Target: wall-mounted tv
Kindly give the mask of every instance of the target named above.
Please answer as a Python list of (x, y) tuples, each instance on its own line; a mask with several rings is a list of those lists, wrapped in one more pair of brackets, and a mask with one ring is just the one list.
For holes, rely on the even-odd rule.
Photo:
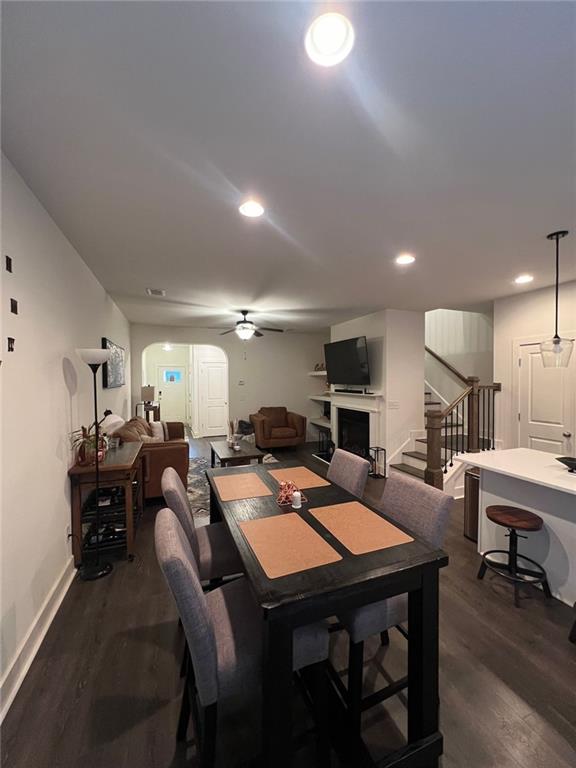
[(365, 336), (324, 344), (327, 377), (328, 383), (342, 385), (370, 385), (367, 344)]

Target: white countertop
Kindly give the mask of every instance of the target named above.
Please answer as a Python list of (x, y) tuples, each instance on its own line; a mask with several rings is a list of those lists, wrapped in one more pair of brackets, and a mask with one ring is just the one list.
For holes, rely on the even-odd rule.
[(555, 459), (556, 454), (524, 448), (488, 451), (477, 453), (471, 453), (453, 457), (456, 461), (480, 468), (482, 470), (490, 471), (576, 495), (576, 473), (570, 473), (566, 467)]

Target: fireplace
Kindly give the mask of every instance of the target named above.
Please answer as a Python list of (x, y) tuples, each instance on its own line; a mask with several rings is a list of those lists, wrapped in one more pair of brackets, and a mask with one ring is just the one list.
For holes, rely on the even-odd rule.
[(369, 460), (370, 430), (370, 414), (367, 412), (342, 408), (338, 408), (338, 447), (342, 449), (358, 455)]

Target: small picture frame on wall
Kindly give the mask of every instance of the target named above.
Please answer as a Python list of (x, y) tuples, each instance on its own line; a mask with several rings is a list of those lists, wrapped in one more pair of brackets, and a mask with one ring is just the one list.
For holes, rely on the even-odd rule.
[(107, 363), (102, 366), (103, 374), (103, 388), (116, 388), (125, 385), (125, 350), (121, 347), (105, 337), (102, 337), (102, 348), (110, 351), (110, 357)]

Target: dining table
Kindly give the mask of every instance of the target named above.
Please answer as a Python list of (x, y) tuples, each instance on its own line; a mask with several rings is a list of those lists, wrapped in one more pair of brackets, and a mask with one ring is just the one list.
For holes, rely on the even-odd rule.
[[(262, 611), (264, 664), (263, 673), (263, 763), (270, 768), (288, 768), (292, 762), (292, 737), (293, 633), (297, 627), (328, 619), (399, 594), (408, 593), (407, 716), (406, 744), (378, 763), (381, 768), (436, 768), (443, 746), (439, 723), (438, 667), (439, 663), (439, 570), (448, 564), (447, 553), (430, 545), (362, 499), (362, 505), (393, 525), (395, 530), (408, 534), (400, 544), (357, 554), (320, 522), (321, 509), (360, 501), (343, 488), (322, 478), (314, 487), (305, 487), (302, 462), (291, 462), (210, 469), (206, 473), (210, 489), (210, 522), (225, 522), (242, 559), (245, 576)], [(278, 576), (271, 563), (262, 564), (248, 535), (250, 522), (295, 513), (312, 529), (335, 554), (329, 563)], [(277, 502), (280, 478), (292, 475), (301, 480), (302, 506), (298, 511)], [(234, 498), (233, 487), (244, 487), (243, 498)], [(288, 550), (298, 545), (287, 536), (283, 547)], [(352, 536), (362, 523), (355, 524), (349, 528)], [(277, 572), (283, 573), (280, 563)]]

